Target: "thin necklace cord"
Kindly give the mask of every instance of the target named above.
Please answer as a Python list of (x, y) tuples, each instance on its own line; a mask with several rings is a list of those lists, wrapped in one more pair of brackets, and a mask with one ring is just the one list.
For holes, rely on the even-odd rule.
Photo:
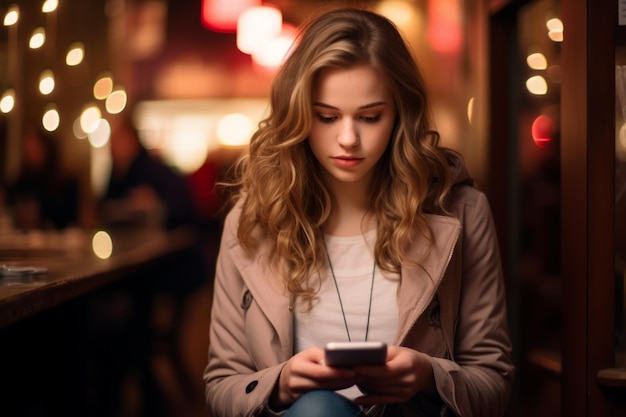
[[(351, 338), (344, 309), (340, 292), (337, 281), (329, 254), (327, 253), (327, 257), (330, 270), (337, 293), (342, 314), (346, 331), (347, 333), (348, 341), (351, 342)], [(368, 339), (368, 335), (370, 322), (372, 303), (373, 293), (374, 279), (376, 267), (376, 263), (374, 260), (374, 264), (372, 273), (370, 290), (368, 311), (366, 327), (365, 336), (365, 341), (369, 340)]]

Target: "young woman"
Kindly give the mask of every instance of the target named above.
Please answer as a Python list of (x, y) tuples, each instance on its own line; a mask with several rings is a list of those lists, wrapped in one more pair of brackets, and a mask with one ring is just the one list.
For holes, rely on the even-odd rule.
[[(431, 123), (424, 83), (410, 52), (393, 24), (379, 15), (363, 10), (348, 9), (329, 12), (306, 25), (294, 50), (275, 79), (271, 97), (271, 112), (251, 140), (249, 151), (237, 166), (236, 203), (226, 218), (216, 273), (208, 365), (204, 373), (207, 406), (213, 417), (258, 416), (353, 416), (360, 415), (401, 416), (500, 416), (506, 408), (513, 372), (506, 315), (505, 293), (495, 232), (486, 196), (476, 190), (457, 153), (440, 147)], [(334, 367), (326, 365), (323, 347), (328, 342), (384, 341), (388, 346), (386, 364), (377, 366)]]

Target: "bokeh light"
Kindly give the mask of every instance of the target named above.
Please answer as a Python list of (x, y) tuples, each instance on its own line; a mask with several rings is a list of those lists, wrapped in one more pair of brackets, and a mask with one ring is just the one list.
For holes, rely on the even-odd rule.
[(531, 69), (538, 70), (544, 70), (548, 67), (546, 58), (543, 54), (539, 52), (535, 52), (528, 55), (526, 59), (527, 64)]
[(52, 12), (56, 10), (58, 6), (58, 0), (47, 0), (43, 3), (42, 8), (42, 12), (47, 13), (48, 13)]
[(557, 42), (563, 42), (563, 34), (564, 30), (563, 23), (559, 18), (553, 18), (546, 21), (546, 26), (548, 30), (548, 36), (552, 41)]
[(393, 0), (387, 0), (378, 4), (376, 11), (392, 21), (401, 28), (404, 28), (414, 24), (415, 14), (414, 8), (407, 1)]
[(473, 97), (472, 97), (468, 100), (467, 109), (467, 115), (468, 121), (470, 124), (470, 126), (473, 122), (473, 119), (475, 102), (475, 98)]
[(555, 131), (555, 125), (553, 120), (549, 116), (545, 115), (540, 115), (533, 121), (531, 130), (532, 134), (533, 140), (538, 147), (543, 147), (553, 140), (554, 135)]
[(7, 89), (2, 95), (0, 99), (0, 111), (2, 111), (2, 113), (8, 113), (12, 110), (13, 110), (15, 103), (15, 90), (11, 89)]
[(18, 6), (14, 4), (8, 10), (6, 14), (3, 22), (4, 26), (10, 26), (14, 25), (18, 22), (19, 18), (19, 8)]
[(260, 6), (262, 2), (261, 0), (202, 0), (202, 25), (211, 30), (221, 32), (235, 32), (238, 18), (243, 11), (251, 7)]
[(239, 113), (233, 113), (225, 116), (219, 121), (217, 128), (217, 135), (220, 144), (227, 146), (242, 146), (248, 143), (255, 127), (249, 117)]
[(103, 118), (98, 121), (97, 126), (92, 132), (88, 134), (88, 139), (91, 146), (95, 148), (100, 148), (104, 146), (109, 142), (111, 134), (111, 128), (110, 123), (105, 119)]
[(126, 108), (127, 102), (127, 94), (123, 88), (118, 88), (109, 95), (106, 99), (105, 103), (105, 107), (108, 113), (113, 114), (118, 114), (122, 112)]
[(42, 124), (44, 129), (51, 132), (57, 130), (60, 124), (60, 116), (58, 111), (55, 105), (52, 104), (47, 106), (42, 118)]
[(281, 66), (287, 57), (289, 53), (296, 36), (295, 27), (289, 25), (285, 25), (281, 34), (268, 40), (265, 45), (252, 55), (253, 62), (263, 68), (275, 69)]
[(207, 154), (209, 150), (209, 144), (207, 140), (207, 121), (203, 118), (199, 116), (185, 116), (175, 121), (170, 134), (170, 140), (164, 146), (162, 155), (169, 165), (176, 166), (183, 173), (189, 173), (194, 172), (205, 162)]
[(47, 95), (54, 91), (55, 85), (55, 80), (54, 73), (50, 70), (44, 70), (40, 76), (39, 86), (39, 90), (42, 94)]
[(111, 93), (113, 89), (113, 81), (112, 77), (108, 74), (104, 74), (95, 82), (93, 89), (93, 94), (96, 99), (101, 100), (105, 100)]
[(280, 10), (275, 7), (267, 6), (259, 6), (247, 9), (241, 13), (237, 22), (237, 29), (236, 40), (237, 48), (242, 52), (248, 54), (254, 54), (262, 50), (270, 39), (280, 35), (282, 30), (282, 14)]
[(69, 66), (77, 66), (83, 61), (84, 57), (84, 45), (80, 42), (75, 42), (70, 46), (66, 55), (66, 64)]
[(543, 95), (547, 94), (548, 90), (548, 86), (545, 78), (539, 75), (531, 77), (527, 79), (526, 84), (527, 89), (531, 94), (538, 95)]
[(33, 32), (29, 41), (29, 47), (32, 49), (36, 49), (40, 48), (44, 45), (46, 38), (45, 29), (41, 27), (37, 27)]
[(547, 74), (548, 78), (552, 83), (559, 84), (562, 82), (562, 70), (560, 65), (556, 64), (549, 66), (547, 70)]
[(89, 106), (83, 111), (80, 117), (80, 125), (83, 131), (88, 134), (94, 132), (98, 127), (99, 122), (101, 118), (101, 113), (100, 109), (96, 106)]
[(78, 117), (74, 120), (73, 126), (72, 124), (72, 129), (75, 137), (79, 139), (84, 139), (88, 137), (88, 134), (82, 129), (81, 124), (81, 119), (82, 118)]
[(461, 4), (459, 0), (428, 0), (428, 12), (429, 20), (427, 34), (430, 46), (436, 51), (443, 53), (453, 53), (459, 51), (463, 43), (462, 20)]
[(111, 257), (113, 250), (113, 244), (112, 240), (110, 236), (107, 232), (103, 231), (99, 231), (94, 234), (92, 241), (92, 248), (93, 252), (98, 258), (103, 259), (107, 259)]

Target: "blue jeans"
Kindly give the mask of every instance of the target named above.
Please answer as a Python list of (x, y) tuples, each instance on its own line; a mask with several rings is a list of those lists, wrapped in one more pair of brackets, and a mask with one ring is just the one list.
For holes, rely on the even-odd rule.
[(292, 404), (284, 415), (284, 417), (361, 417), (365, 416), (360, 407), (356, 405), (349, 400), (333, 391), (325, 390), (317, 390), (308, 392), (299, 398), (296, 402)]

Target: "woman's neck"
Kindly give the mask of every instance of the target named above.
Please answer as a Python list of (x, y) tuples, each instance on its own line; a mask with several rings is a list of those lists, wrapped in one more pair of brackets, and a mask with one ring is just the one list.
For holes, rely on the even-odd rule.
[(342, 236), (353, 236), (361, 234), (371, 230), (376, 227), (376, 222), (375, 218), (370, 210), (371, 202), (371, 197), (370, 190), (360, 184), (346, 183), (335, 183), (330, 186), (330, 191), (333, 196), (333, 209), (329, 218), (323, 227), (324, 232), (331, 235)]

